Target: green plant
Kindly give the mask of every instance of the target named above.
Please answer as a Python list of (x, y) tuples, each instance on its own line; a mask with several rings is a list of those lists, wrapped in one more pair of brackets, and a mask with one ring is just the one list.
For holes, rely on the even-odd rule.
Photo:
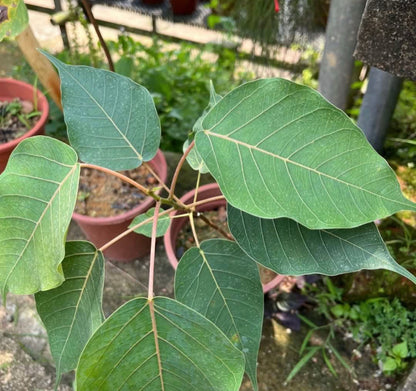
[[(169, 195), (163, 197), (116, 172), (137, 167), (153, 158), (160, 143), (160, 123), (151, 95), (146, 89), (126, 77), (100, 69), (67, 65), (46, 54), (60, 72), (65, 121), (71, 146), (44, 136), (34, 137), (18, 145), (0, 179), (0, 288), (4, 300), (8, 292), (35, 295), (38, 312), (46, 327), (59, 379), (62, 373), (76, 369), (76, 390), (148, 389), (169, 391), (187, 389), (238, 391), (245, 371), (257, 391), (256, 364), (263, 318), (263, 294), (256, 262), (278, 273), (296, 275), (318, 273), (332, 275), (364, 269), (382, 268), (396, 272), (416, 283), (416, 278), (391, 257), (372, 221), (404, 209), (415, 210), (416, 206), (402, 195), (394, 173), (385, 161), (370, 146), (362, 133), (343, 112), (332, 106), (315, 91), (283, 79), (256, 80), (237, 87), (222, 98), (212, 88), (209, 106), (196, 122), (170, 186), (163, 184)], [(183, 205), (175, 195), (175, 188), (185, 159), (198, 171), (212, 173), (228, 203), (228, 224), (235, 241), (214, 238), (200, 243), (194, 231), (196, 246), (184, 254), (176, 271), (174, 299), (154, 296), (153, 287), (156, 237), (164, 234), (171, 211), (180, 210), (188, 217), (193, 228), (195, 204)], [(75, 206), (80, 167), (93, 167), (129, 182), (156, 201), (152, 217), (140, 216), (127, 231), (98, 249), (85, 241), (65, 242), (67, 228)], [(152, 242), (150, 258), (148, 295), (130, 300), (104, 321), (101, 307), (104, 278), (103, 251), (131, 231), (149, 234), (150, 225)], [(186, 92), (168, 91), (180, 95)]]
[[(178, 47), (170, 48), (158, 39), (154, 38), (151, 45), (147, 46), (134, 40), (129, 36), (121, 34), (118, 41), (109, 42), (110, 49), (120, 57), (115, 66), (116, 72), (132, 79), (138, 83), (146, 86), (152, 95), (160, 118), (162, 129), (162, 137), (161, 148), (165, 150), (182, 151), (182, 146), (188, 135), (192, 130), (193, 125), (205, 107), (209, 91), (209, 79), (219, 88), (219, 93), (227, 92), (246, 80), (252, 79), (253, 75), (247, 72), (240, 72), (235, 75), (236, 54), (232, 50), (216, 46), (211, 46), (201, 50), (189, 44), (182, 44)], [(207, 60), (207, 56), (214, 57), (217, 61)]]
[[(320, 353), (327, 367), (333, 376), (337, 376), (337, 373), (329, 358), (332, 354), (351, 374), (353, 370), (334, 346), (332, 341), (335, 337), (335, 328), (333, 324), (329, 324), (321, 326), (315, 324), (304, 316), (299, 315), (300, 318), (304, 323), (310, 327), (310, 328), (303, 341), (299, 353), (301, 357), (298, 363), (293, 368), (284, 382), (286, 383), (290, 382), (309, 361), (315, 356)], [(324, 329), (329, 329), (326, 337), (320, 345), (316, 346), (317, 345), (312, 346), (309, 344), (314, 333)]]
[(321, 327), (333, 327), (346, 333), (350, 333), (356, 342), (362, 345), (372, 343), (375, 357), (384, 372), (389, 373), (406, 368), (408, 359), (416, 357), (416, 333), (414, 329), (414, 323), (416, 319), (416, 311), (407, 309), (397, 298), (392, 300), (382, 297), (368, 299), (354, 304), (350, 304), (343, 301), (343, 290), (333, 284), (329, 278), (324, 278), (325, 290), (309, 288), (316, 300), (318, 312), (331, 322)]
[(413, 164), (416, 153), (416, 142), (415, 137), (416, 125), (416, 111), (414, 103), (416, 99), (416, 83), (412, 81), (406, 80), (403, 84), (395, 110), (386, 142), (386, 155), (391, 159), (398, 160), (406, 164)]
[(11, 117), (17, 117), (21, 124), (25, 126), (27, 130), (31, 129), (32, 125), (31, 124), (33, 118), (42, 115), (37, 109), (35, 100), (35, 107), (29, 112), (25, 112), (22, 103), (19, 99), (16, 99), (8, 103), (4, 102), (1, 102), (0, 109), (0, 126), (6, 126)]

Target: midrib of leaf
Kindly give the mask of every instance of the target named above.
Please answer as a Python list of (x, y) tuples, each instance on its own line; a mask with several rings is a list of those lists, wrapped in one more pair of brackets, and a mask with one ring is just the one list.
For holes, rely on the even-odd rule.
[[(242, 339), (237, 326), (235, 323), (234, 318), (226, 300), (214, 274), (212, 269), (209, 264), (206, 258), (204, 250), (200, 250), (201, 255), (203, 259), (203, 260), (207, 267), (218, 291), (226, 309), (227, 313), (228, 313), (232, 323), (234, 329), (234, 333), (238, 336), (239, 345), (239, 349), (243, 348), (242, 347)], [(250, 376), (249, 376), (251, 381), (254, 386), (255, 382), (255, 378), (253, 381)], [(251, 363), (249, 365), (251, 368)], [(206, 314), (203, 315), (206, 316)], [(246, 363), (247, 365), (247, 360)]]
[[(407, 203), (388, 198), (380, 194), (375, 193), (367, 189), (360, 187), (356, 185), (342, 180), (338, 178), (322, 172), (312, 168), (305, 165), (268, 151), (246, 143), (242, 141), (231, 138), (226, 135), (222, 135), (217, 133), (214, 133), (208, 130), (204, 130), (205, 135), (209, 138), (211, 136), (226, 140), (237, 145), (240, 145), (250, 150), (254, 150), (261, 153), (271, 156), (282, 161), (286, 164), (291, 164), (311, 172), (319, 176), (325, 177), (329, 179), (337, 182), (346, 186), (348, 186), (367, 193), (379, 198), (389, 201), (392, 201), (400, 205), (408, 207), (413, 203), (410, 201)], [(412, 210), (416, 210), (414, 206)], [(292, 177), (288, 171), (288, 174)]]
[(238, 329), (234, 321), (233, 315), (232, 314), (225, 297), (224, 296), (216, 279), (212, 269), (209, 264), (206, 258), (204, 250), (200, 250), (200, 253), (202, 257), (204, 262), (206, 265), (215, 284), (215, 286), (217, 290), (218, 291), (231, 320), (235, 332), (238, 336), (239, 340), (239, 344), (241, 347), (241, 337), (239, 333)]
[[(183, 356), (190, 362), (194, 365), (194, 366), (202, 375), (207, 381), (210, 385), (213, 390), (215, 389), (211, 382), (204, 372), (192, 359), (176, 346), (169, 341), (165, 339), (159, 338), (163, 341), (169, 345)], [(188, 333), (177, 324), (160, 312), (153, 310), (158, 313), (158, 315), (162, 317), (173, 326), (178, 329), (191, 339), (196, 342), (206, 350), (209, 350), (197, 340)], [(228, 369), (228, 371), (232, 374), (235, 380), (235, 377), (233, 373), (227, 365), (218, 356), (214, 356)], [(165, 308), (164, 311), (169, 312)]]
[(165, 391), (163, 376), (162, 369), (162, 365), (160, 352), (159, 345), (159, 340), (156, 321), (155, 316), (154, 301), (151, 299), (149, 299), (148, 302), (152, 325), (152, 330), (154, 337), (155, 347), (157, 358), (158, 364), (158, 368), (162, 391)]
[(78, 164), (75, 164), (67, 174), (64, 178), (62, 182), (57, 186), (57, 188), (51, 198), (46, 204), (45, 208), (37, 222), (35, 224), (31, 234), (29, 238), (28, 238), (24, 247), (20, 253), (16, 261), (11, 269), (8, 274), (5, 280), (2, 295), (4, 299), (6, 293), (6, 289), (7, 283), (21, 259), (23, 255), (26, 251), (38, 228), (44, 217), (46, 213), (49, 209), (52, 203), (63, 185), (68, 179), (76, 168), (77, 168)]
[[(60, 373), (60, 370), (62, 358), (65, 350), (74, 325), (75, 320), (79, 307), (82, 298), (85, 291), (85, 288), (88, 281), (94, 265), (98, 257), (98, 250), (94, 253), (94, 257), (92, 261), (87, 273), (85, 276), (83, 285), (80, 292), (81, 292), (78, 299), (76, 304), (74, 313), (70, 327), (62, 349), (61, 352), (57, 366), (57, 373)], [(71, 257), (73, 257), (80, 254), (72, 254)], [(89, 255), (86, 253), (81, 255), (85, 255)]]
[[(114, 341), (132, 321), (136, 318), (149, 306), (149, 311), (151, 318), (152, 326), (152, 330), (143, 336), (141, 340), (137, 342), (134, 346), (135, 346), (151, 333), (153, 333), (154, 337), (155, 345), (155, 353), (157, 357), (158, 363), (159, 376), (161, 383), (162, 391), (165, 391), (162, 370), (160, 351), (158, 341), (157, 324), (156, 324), (154, 304), (153, 300), (148, 300), (146, 305), (145, 305), (116, 333), (108, 344), (106, 348), (101, 355), (97, 360), (98, 363)], [(98, 389), (103, 385), (106, 379), (110, 376), (112, 372), (126, 355), (128, 353), (125, 353), (118, 362), (102, 381)], [(129, 351), (132, 349), (130, 347)]]
[(69, 72), (63, 67), (60, 69), (63, 69), (79, 86), (90, 98), (99, 108), (107, 118), (112, 124), (117, 131), (118, 131), (120, 135), (137, 156), (139, 160), (143, 160), (142, 156), (136, 149), (122, 132), (121, 130), (109, 115), (103, 107), (99, 103), (77, 79)]

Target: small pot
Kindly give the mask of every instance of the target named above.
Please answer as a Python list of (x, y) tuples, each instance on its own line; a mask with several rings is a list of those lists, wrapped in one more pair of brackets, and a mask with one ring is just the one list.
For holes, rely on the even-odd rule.
[[(128, 229), (128, 227), (134, 218), (138, 215), (146, 212), (155, 203), (153, 198), (147, 197), (144, 201), (131, 210), (116, 216), (104, 217), (95, 217), (87, 216), (74, 212), (72, 217), (77, 223), (88, 239), (98, 248)], [(104, 251), (104, 255), (113, 260), (124, 262), (128, 262), (140, 257), (147, 255), (150, 251), (150, 238), (133, 232), (124, 237)], [(167, 177), (167, 166), (165, 158), (162, 152), (158, 150), (154, 158), (148, 162), (163, 182), (165, 182)]]
[[(176, 271), (179, 261), (176, 256), (176, 243), (180, 232), (184, 226), (188, 221), (188, 217), (177, 218), (172, 219), (168, 230), (164, 236), (164, 245), (169, 262)], [(197, 201), (206, 199), (222, 195), (221, 191), (216, 183), (201, 186), (198, 191)], [(219, 200), (214, 200), (208, 203), (196, 207), (196, 210), (200, 212), (209, 211), (226, 205), (226, 199), (221, 199)], [(274, 288), (283, 280), (284, 276), (277, 274), (272, 280), (263, 285), (263, 292), (265, 293)], [(184, 195), (180, 200), (185, 204), (193, 203), (194, 200), (195, 190), (192, 190)], [(172, 216), (179, 214), (181, 212), (175, 211)]]
[(171, 5), (172, 11), (174, 15), (188, 15), (194, 13), (197, 7), (198, 0), (169, 0)]
[[(33, 128), (27, 131), (25, 134), (18, 138), (7, 143), (0, 144), (0, 173), (3, 172), (6, 166), (10, 155), (14, 149), (22, 140), (32, 136), (44, 134), (44, 129), (49, 113), (49, 107), (48, 102), (44, 94), (37, 89), (36, 91), (37, 99), (37, 109), (42, 113), (40, 118)], [(17, 98), (33, 102), (35, 94), (35, 87), (29, 84), (10, 78), (0, 78), (0, 101), (11, 101)]]

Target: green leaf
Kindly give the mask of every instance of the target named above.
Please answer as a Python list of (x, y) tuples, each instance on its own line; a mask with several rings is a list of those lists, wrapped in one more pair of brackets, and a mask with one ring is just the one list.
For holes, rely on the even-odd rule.
[(145, 88), (125, 77), (109, 71), (83, 66), (66, 65), (44, 51), (41, 52), (57, 67), (61, 79), (62, 101), (64, 108), (64, 116), (68, 131), (69, 140), (83, 161), (116, 170), (124, 170), (136, 168), (141, 165), (143, 161), (149, 161), (155, 156), (160, 142), (160, 124), (154, 104), (150, 94)]
[(382, 367), (383, 371), (388, 372), (390, 372), (396, 370), (397, 368), (398, 367), (395, 359), (391, 357), (387, 357), (383, 362), (382, 360)]
[[(210, 87), (209, 85), (210, 93), (210, 100), (208, 105), (201, 116), (196, 122), (193, 128), (193, 131), (191, 135), (185, 142), (183, 146), (183, 152), (185, 152), (194, 138), (195, 134), (200, 131), (203, 130), (202, 126), (202, 122), (205, 117), (210, 109), (223, 98), (218, 94), (215, 91), (212, 81), (210, 81)], [(203, 174), (209, 172), (209, 171), (204, 162), (200, 156), (195, 145), (194, 146), (188, 155), (187, 160), (192, 169), (199, 171)]]
[[(170, 219), (169, 215), (165, 215), (158, 217), (157, 227), (157, 231), (156, 236), (159, 237), (164, 235), (167, 231), (169, 227), (170, 223)], [(129, 227), (131, 228), (137, 225), (154, 216), (155, 208), (151, 208), (143, 214), (135, 217)], [(148, 237), (152, 237), (153, 220), (145, 224), (134, 230), (136, 233), (144, 235)]]
[(336, 371), (331, 362), (326, 353), (326, 349), (324, 348), (323, 347), (322, 352), (324, 361), (330, 371), (332, 375), (336, 377), (338, 376)]
[(391, 257), (377, 229), (373, 223), (350, 229), (328, 230), (310, 230), (292, 220), (286, 218), (274, 219), (263, 219), (250, 215), (228, 205), (228, 222), (231, 233), (241, 248), (251, 257), (264, 266), (280, 274), (295, 275), (304, 275), (317, 273), (327, 275), (335, 275), (357, 271), (363, 269), (386, 269), (401, 274), (416, 283), (416, 277), (401, 266)]
[(219, 184), (222, 192), (230, 204), (248, 213), (265, 218), (289, 217), (312, 229), (327, 228), (347, 228), (361, 225), (404, 209), (416, 210), (415, 205), (403, 196), (394, 173), (385, 160), (374, 151), (359, 128), (340, 110), (333, 106), (314, 90), (283, 79), (265, 79), (247, 83), (235, 89), (214, 106), (202, 121), (203, 130), (198, 132), (195, 137), (196, 147), (206, 165)]
[(81, 353), (88, 340), (104, 320), (102, 309), (102, 299), (104, 279), (104, 259), (102, 253), (95, 248), (91, 243), (82, 241), (75, 241), (66, 243), (66, 254), (62, 266), (65, 279), (64, 283), (57, 288), (43, 292), (39, 292), (35, 296), (37, 311), (46, 328), (53, 358), (56, 366), (57, 380), (59, 381), (61, 374), (72, 370), (76, 368)]
[(345, 309), (343, 304), (340, 304), (333, 306), (330, 310), (333, 315), (337, 318), (339, 318), (345, 315), (346, 313)]
[(216, 93), (212, 80), (210, 80), (209, 87), (210, 95), (210, 99), (209, 104), (207, 109), (209, 110), (210, 109), (222, 99), (222, 96), (217, 93)]
[(175, 277), (175, 298), (194, 309), (215, 323), (245, 355), (246, 361), (246, 371), (249, 376), (255, 390), (257, 390), (257, 357), (261, 338), (263, 315), (263, 295), (258, 268), (255, 262), (244, 253), (235, 242), (219, 239), (212, 239), (201, 243), (201, 248), (191, 248), (184, 254), (179, 263)]
[(0, 0), (0, 42), (5, 38), (14, 38), (17, 36), (27, 28), (29, 20), (27, 10), (23, 0)]
[(318, 351), (322, 348), (315, 346), (317, 347), (311, 347), (299, 361), (294, 367), (285, 380), (284, 384), (286, 384), (291, 381), (304, 366), (310, 361), (317, 351)]
[(405, 340), (404, 342), (394, 345), (392, 349), (392, 352), (394, 356), (404, 359), (405, 358), (408, 356), (408, 348), (407, 343)]
[(22, 141), (13, 152), (6, 168), (0, 178), (0, 287), (4, 300), (8, 291), (17, 294), (29, 294), (54, 288), (63, 282), (63, 275), (60, 264), (65, 254), (65, 237), (75, 204), (78, 187), (79, 167), (76, 154), (72, 148), (57, 140), (42, 136), (36, 136)]
[[(186, 159), (191, 168), (195, 170), (196, 171), (200, 171), (202, 175), (203, 174), (210, 172), (209, 171), (199, 154), (195, 145), (194, 146), (189, 153)], [(188, 148), (191, 142), (189, 138), (184, 142), (183, 149), (184, 154), (185, 152)]]
[(149, 390), (156, 391), (178, 391), (187, 390), (210, 391), (237, 391), (240, 386), (244, 370), (244, 358), (242, 354), (214, 324), (195, 311), (172, 299), (159, 297), (149, 301), (144, 298), (133, 299), (121, 307), (105, 321), (89, 341), (81, 356), (76, 375), (77, 391)]

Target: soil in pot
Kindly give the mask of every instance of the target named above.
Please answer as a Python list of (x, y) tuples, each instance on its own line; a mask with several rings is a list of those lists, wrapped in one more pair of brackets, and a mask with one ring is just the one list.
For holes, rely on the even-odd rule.
[[(179, 233), (176, 244), (176, 256), (179, 260), (184, 252), (195, 245), (195, 242), (190, 224), (188, 221)], [(200, 218), (194, 218), (195, 226), (198, 239), (201, 242), (205, 240), (217, 238), (225, 238), (222, 234), (208, 225)], [(225, 206), (221, 206), (212, 211), (207, 211), (202, 214), (213, 223), (224, 231), (230, 233), (227, 222), (227, 214)], [(260, 275), (262, 283), (266, 284), (271, 281), (276, 277), (276, 273), (264, 267), (259, 267)]]
[(32, 129), (40, 117), (41, 113), (34, 108), (32, 102), (25, 100), (17, 99), (10, 101), (0, 101), (0, 144), (8, 143), (22, 136), (31, 129)]
[[(147, 197), (143, 193), (133, 186), (120, 180), (119, 178), (94, 169), (86, 168), (82, 168), (80, 176), (80, 182), (75, 210), (75, 212), (84, 215), (94, 217), (107, 217), (116, 216), (130, 210), (140, 204)], [(145, 166), (141, 166), (135, 169), (121, 172), (125, 175), (146, 187), (152, 187), (157, 186), (158, 182)]]

